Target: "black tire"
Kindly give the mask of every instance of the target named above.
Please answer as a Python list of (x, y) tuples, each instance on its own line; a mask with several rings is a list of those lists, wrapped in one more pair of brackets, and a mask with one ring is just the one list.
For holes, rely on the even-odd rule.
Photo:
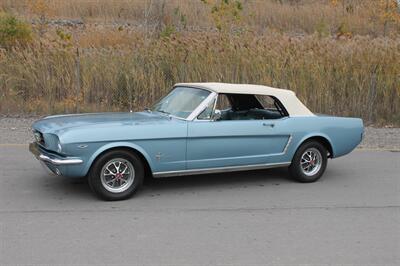
[[(327, 164), (327, 154), (328, 152), (324, 145), (317, 141), (309, 141), (302, 144), (298, 149), (295, 154), (289, 167), (290, 174), (293, 179), (299, 182), (305, 183), (309, 183), (314, 182), (321, 178), (326, 168)], [(314, 168), (315, 173), (311, 171), (307, 174), (305, 169), (304, 171), (301, 164), (302, 162), (302, 158), (303, 154), (307, 151), (313, 151), (317, 154), (316, 150), (319, 151), (321, 158), (321, 163), (318, 171), (316, 171), (318, 167)]]
[[(126, 150), (112, 150), (103, 154), (98, 158), (96, 160), (92, 166), (88, 176), (88, 182), (91, 189), (97, 196), (104, 200), (112, 201), (123, 200), (131, 197), (142, 184), (145, 172), (143, 163), (139, 157), (135, 154)], [(132, 180), (134, 181), (126, 182), (126, 185), (121, 192), (116, 192), (110, 191), (110, 187), (106, 188), (107, 185), (103, 184), (102, 175), (103, 167), (105, 167), (113, 160), (117, 160), (119, 159), (125, 160), (126, 165), (123, 166), (130, 165), (133, 169), (132, 173), (134, 173)], [(119, 181), (120, 186), (122, 181)], [(117, 168), (121, 167), (121, 165)]]

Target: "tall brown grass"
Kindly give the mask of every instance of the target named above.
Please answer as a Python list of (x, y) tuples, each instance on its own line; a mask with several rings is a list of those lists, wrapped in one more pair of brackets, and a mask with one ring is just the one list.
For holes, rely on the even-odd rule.
[[(76, 50), (71, 47), (38, 45), (27, 49), (16, 49), (2, 53), (0, 64), (1, 112), (36, 112), (41, 113), (74, 112), (78, 104), (81, 111), (117, 110), (141, 109), (149, 105), (169, 90), (175, 82), (212, 81), (262, 84), (294, 90), (298, 95), (314, 112), (361, 117), (371, 122), (398, 123), (400, 119), (400, 39), (360, 37), (351, 39), (337, 40), (330, 38), (321, 38), (315, 35), (295, 38), (277, 33), (256, 37), (251, 34), (246, 36), (232, 37), (228, 40), (218, 34), (198, 35), (193, 33), (155, 40), (149, 43), (145, 43), (141, 34), (131, 34), (132, 44), (109, 48), (81, 48), (78, 55)], [(79, 77), (81, 88), (77, 89), (77, 62), (80, 70)]]
[[(174, 29), (166, 34), (149, 34), (148, 25), (143, 26), (144, 11), (150, 7), (149, 3), (162, 3), (162, 1), (48, 0), (46, 10), (47, 20), (63, 17), (83, 18), (86, 24), (70, 27), (55, 25), (33, 25), (36, 35), (29, 45), (0, 49), (0, 114), (27, 113), (44, 114), (53, 113), (122, 110), (139, 110), (150, 105), (169, 90), (175, 82), (212, 81), (261, 84), (294, 90), (313, 112), (362, 117), (367, 123), (390, 124), (400, 125), (400, 37), (396, 23), (390, 23), (383, 35), (383, 24), (372, 10), (365, 8), (364, 0), (346, 0), (354, 6), (349, 12), (347, 6), (333, 6), (326, 0), (276, 1), (244, 1), (240, 22), (232, 32), (217, 32), (210, 12), (210, 7), (194, 0), (171, 0), (159, 11), (160, 5), (153, 5), (149, 21), (160, 22), (164, 31), (172, 24)], [(29, 19), (38, 18), (28, 7), (33, 2), (26, 0), (16, 1), (0, 0), (3, 10), (17, 13), (19, 17)], [(186, 13), (185, 21), (175, 17)]]

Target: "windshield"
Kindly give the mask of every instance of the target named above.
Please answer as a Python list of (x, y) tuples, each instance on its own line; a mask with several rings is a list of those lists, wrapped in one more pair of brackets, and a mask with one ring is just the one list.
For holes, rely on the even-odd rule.
[(209, 91), (201, 89), (185, 87), (177, 87), (173, 90), (159, 102), (153, 106), (152, 111), (160, 112), (172, 115), (178, 117), (186, 119), (200, 104), (210, 93)]

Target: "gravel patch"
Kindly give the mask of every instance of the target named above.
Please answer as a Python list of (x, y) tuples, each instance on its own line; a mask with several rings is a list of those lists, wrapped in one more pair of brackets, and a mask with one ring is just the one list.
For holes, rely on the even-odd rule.
[(26, 144), (33, 141), (33, 138), (31, 130), (31, 124), (40, 117), (29, 117), (31, 118), (22, 117), (20, 118), (0, 117), (0, 144)]
[[(40, 117), (0, 117), (0, 145), (9, 144), (26, 144), (34, 140), (33, 139), (30, 127), (33, 122)], [(363, 142), (357, 147), (360, 149), (375, 149), (396, 150), (396, 151), (400, 150), (400, 128), (382, 128), (366, 127)]]
[(396, 151), (400, 150), (400, 128), (384, 128), (366, 127), (365, 129), (364, 138), (362, 142), (357, 148), (364, 149), (377, 149), (396, 150)]

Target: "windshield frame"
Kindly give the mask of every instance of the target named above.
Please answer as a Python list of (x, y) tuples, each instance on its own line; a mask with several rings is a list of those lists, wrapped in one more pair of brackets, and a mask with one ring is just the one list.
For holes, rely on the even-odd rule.
[(218, 94), (213, 91), (209, 89), (196, 87), (194, 86), (185, 86), (177, 85), (179, 86), (174, 86), (168, 93), (157, 101), (153, 106), (151, 110), (153, 112), (157, 112), (163, 114), (163, 113), (152, 109), (156, 105), (174, 90), (178, 88), (191, 89), (195, 89), (202, 90), (210, 92), (210, 93), (186, 118), (181, 117), (170, 114), (165, 113), (165, 115), (181, 120), (188, 121), (192, 121), (207, 107), (209, 103), (209, 102)]

